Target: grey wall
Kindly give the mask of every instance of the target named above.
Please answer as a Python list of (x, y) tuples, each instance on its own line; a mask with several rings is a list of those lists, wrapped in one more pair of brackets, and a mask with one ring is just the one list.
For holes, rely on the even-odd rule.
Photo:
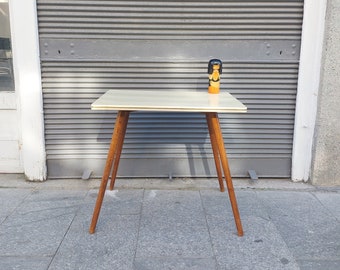
[(321, 70), (321, 81), (319, 90), (318, 105), (318, 111), (315, 134), (312, 170), (311, 179), (313, 184), (318, 185), (340, 185), (340, 0), (328, 0), (326, 17), (325, 32), (323, 55), (323, 64)]

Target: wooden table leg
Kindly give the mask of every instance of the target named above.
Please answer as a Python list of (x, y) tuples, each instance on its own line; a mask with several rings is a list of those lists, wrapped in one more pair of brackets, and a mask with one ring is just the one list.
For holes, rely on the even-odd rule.
[(110, 147), (108, 153), (105, 167), (102, 179), (97, 198), (89, 231), (90, 235), (94, 233), (101, 208), (107, 185), (108, 180), (111, 170), (113, 162), (115, 152), (116, 152), (117, 145), (122, 136), (123, 126), (129, 113), (125, 111), (119, 111), (117, 115), (116, 121), (111, 141)]
[(122, 133), (117, 143), (115, 156), (113, 166), (111, 177), (110, 186), (110, 190), (113, 190), (116, 178), (119, 165), (120, 158), (123, 146), (125, 135), (129, 117), (129, 113), (130, 112), (126, 111), (126, 115), (123, 120), (124, 120), (122, 124)]
[(228, 163), (227, 155), (225, 150), (223, 138), (217, 113), (207, 113), (206, 115), (213, 134), (218, 148), (219, 156), (221, 161), (224, 174), (226, 181), (229, 197), (232, 208), (233, 213), (236, 226), (239, 236), (243, 236), (243, 230), (241, 221), (238, 209), (236, 197), (234, 191), (232, 180)]
[(211, 144), (213, 152), (214, 160), (219, 183), (221, 193), (225, 191), (223, 182), (223, 178), (221, 169), (221, 165), (218, 151), (218, 147), (216, 143), (216, 138), (211, 125), (211, 121), (208, 120), (208, 114), (207, 112), (206, 116), (209, 133)]

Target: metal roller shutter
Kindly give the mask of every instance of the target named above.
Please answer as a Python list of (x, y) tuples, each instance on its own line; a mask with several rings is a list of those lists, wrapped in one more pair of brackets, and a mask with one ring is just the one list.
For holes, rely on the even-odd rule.
[[(225, 114), (220, 117), (233, 176), (246, 176), (249, 169), (255, 170), (262, 177), (290, 177), (293, 131), (303, 5), (303, 1), (136, 1), (37, 0), (41, 53), (47, 157), (49, 177), (79, 177), (84, 170), (92, 170), (95, 176), (101, 175), (112, 131), (115, 113), (90, 112), (90, 104), (103, 93), (111, 88), (132, 89), (151, 89), (155, 91), (179, 91), (183, 89), (195, 91), (207, 91), (207, 61), (212, 58), (219, 58), (223, 60), (222, 89), (230, 92), (247, 105), (248, 114)], [(133, 113), (129, 123), (119, 171), (120, 176), (214, 176), (215, 172), (204, 116), (196, 114), (167, 114)]]

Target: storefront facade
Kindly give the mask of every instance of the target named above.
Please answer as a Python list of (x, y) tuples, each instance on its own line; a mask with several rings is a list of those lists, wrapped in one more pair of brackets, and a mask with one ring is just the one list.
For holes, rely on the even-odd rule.
[[(42, 180), (49, 178), (79, 178), (84, 171), (92, 171), (94, 177), (100, 176), (113, 123), (114, 114), (95, 114), (89, 110), (89, 106), (99, 95), (112, 88), (150, 89), (156, 91), (179, 91), (184, 88), (194, 91), (204, 91), (206, 84), (206, 63), (211, 58), (220, 58), (224, 61), (223, 83), (225, 88), (245, 103), (249, 109), (248, 115), (222, 115), (222, 126), (234, 176), (246, 177), (249, 170), (255, 170), (260, 177), (281, 177), (307, 181), (311, 176), (312, 147), (317, 107), (317, 93), (320, 73), (326, 1), (243, 1), (192, 2), (139, 1), (138, 5), (129, 1), (107, 1), (103, 3), (87, 1), (25, 1), (25, 10), (19, 1), (11, 0), (10, 8), (13, 60), (17, 114), (20, 120), (19, 153), (21, 165), (17, 172), (24, 172), (29, 179)], [(146, 177), (187, 176), (191, 177), (214, 176), (212, 156), (202, 118), (191, 115), (163, 115), (136, 114), (128, 129), (126, 148), (123, 152), (120, 175), (131, 177)], [(151, 126), (144, 125), (149, 118), (153, 117)]]

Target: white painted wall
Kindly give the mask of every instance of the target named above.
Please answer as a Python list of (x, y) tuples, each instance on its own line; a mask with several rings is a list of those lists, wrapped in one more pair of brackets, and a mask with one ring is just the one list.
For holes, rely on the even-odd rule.
[(21, 138), (20, 125), (16, 102), (16, 92), (0, 92), (0, 173), (23, 173), (23, 167), (20, 152)]
[(39, 180), (41, 181), (46, 179), (46, 161), (44, 132), (43, 109), (41, 78), (39, 54), (37, 15), (36, 0), (10, 0), (9, 4), (12, 45), (13, 61), (15, 81), (15, 89), (17, 97), (17, 106), (21, 122), (21, 153), (23, 165), (23, 170), (28, 180)]
[[(12, 91), (4, 91), (4, 87), (0, 92), (0, 173), (23, 173), (23, 168), (20, 153), (20, 138), (21, 136), (19, 119), (16, 101), (16, 93)], [(10, 38), (9, 12), (8, 1), (0, 1), (0, 37), (5, 38)], [(2, 52), (2, 57), (7, 56), (7, 52)]]
[(305, 0), (304, 5), (304, 12), (301, 47), (299, 73), (297, 95), (295, 119), (292, 164), (292, 181), (309, 181), (311, 170), (312, 154), (313, 140), (316, 118), (318, 93), (320, 82), (320, 78), (322, 51), (327, 0)]

